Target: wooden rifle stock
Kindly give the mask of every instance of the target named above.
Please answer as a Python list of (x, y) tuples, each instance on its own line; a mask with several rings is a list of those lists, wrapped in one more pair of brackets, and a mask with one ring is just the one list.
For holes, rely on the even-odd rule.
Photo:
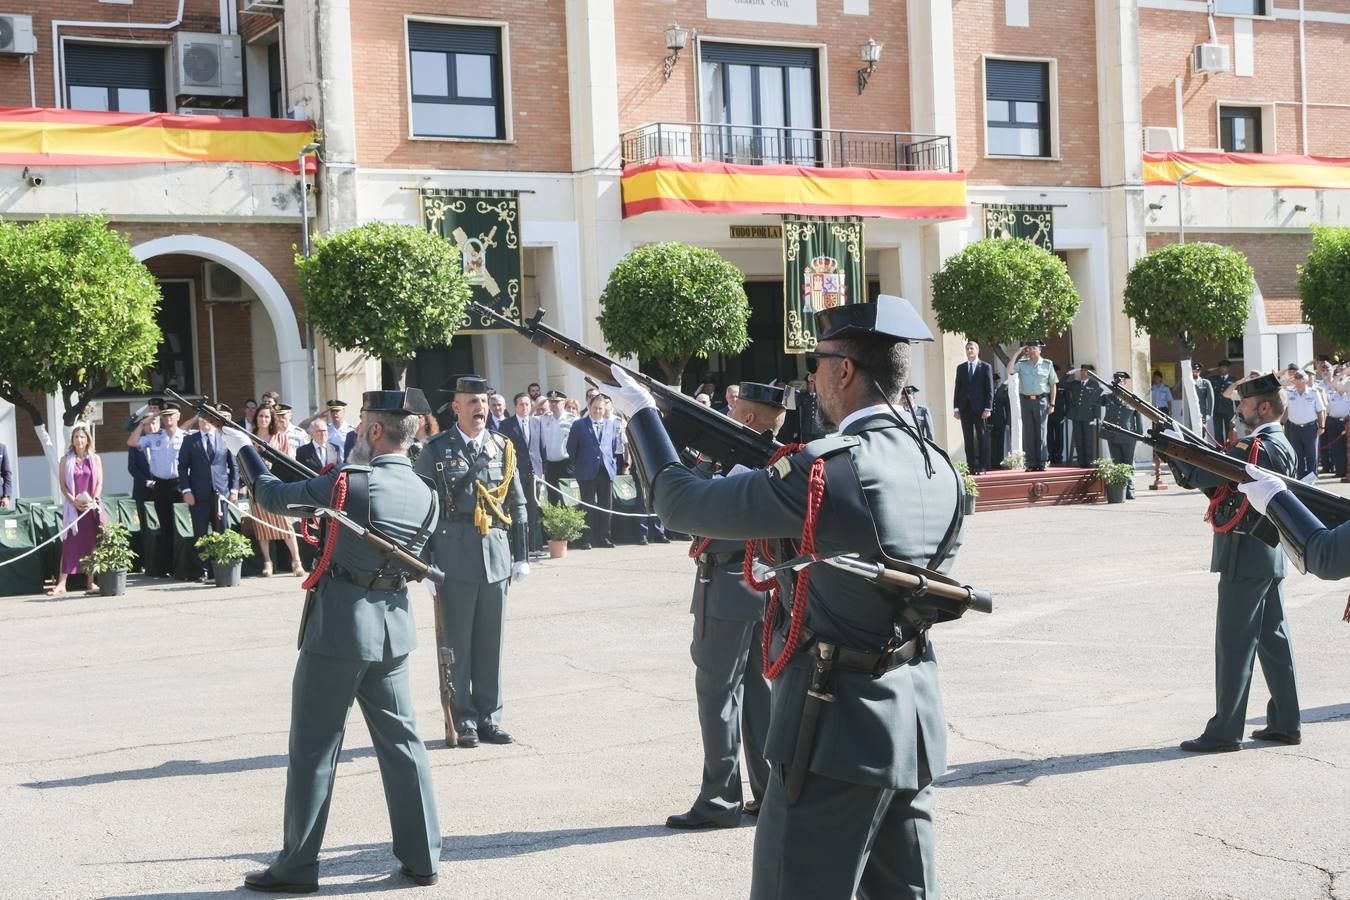
[(1109, 382), (1090, 369), (1087, 373), (1104, 388), (1113, 394), (1128, 406), (1163, 429), (1173, 428), (1184, 434), (1191, 442), (1216, 449), (1219, 445), (1208, 434), (1199, 433), (1186, 426), (1159, 408), (1116, 381)]

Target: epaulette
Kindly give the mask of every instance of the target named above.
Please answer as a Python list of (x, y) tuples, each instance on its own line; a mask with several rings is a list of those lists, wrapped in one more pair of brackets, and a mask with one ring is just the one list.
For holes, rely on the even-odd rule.
[(794, 465), (799, 463), (807, 470), (816, 459), (826, 459), (860, 444), (860, 439), (854, 435), (836, 434), (814, 440), (797, 453), (780, 459), (767, 469), (772, 477), (783, 479), (789, 475)]
[(499, 432), (493, 432), (489, 431), (488, 434), (492, 436), (499, 449), (505, 450), (507, 438)]
[(454, 433), (453, 430), (447, 429), (429, 437), (425, 443), (425, 446), (428, 447), (437, 442), (443, 439), (447, 439)]
[(367, 464), (346, 463), (342, 466), (339, 471), (344, 472), (369, 472), (373, 471), (373, 467)]

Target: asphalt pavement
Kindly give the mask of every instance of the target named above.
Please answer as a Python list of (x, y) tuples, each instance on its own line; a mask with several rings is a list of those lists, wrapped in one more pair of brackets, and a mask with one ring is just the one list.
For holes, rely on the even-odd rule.
[[(1194, 492), (1148, 493), (1140, 480), (1139, 500), (1124, 504), (975, 513), (953, 574), (994, 591), (996, 610), (934, 629), (946, 701), (950, 770), (939, 782), (935, 813), (942, 892), (945, 898), (1350, 898), (1350, 625), (1340, 621), (1349, 587), (1295, 574), (1285, 582), (1304, 721), (1301, 747), (1245, 742), (1242, 752), (1198, 757), (1177, 751), (1177, 742), (1198, 735), (1213, 709), (1214, 586), (1203, 498)], [(572, 552), (563, 560), (541, 562), (509, 598), (503, 726), (518, 739), (514, 746), (447, 749), (440, 731), (430, 605), (424, 591), (416, 595), (420, 645), (412, 664), (419, 725), (430, 750), (444, 840), (440, 884), (413, 888), (397, 874), (376, 760), (359, 711), (350, 720), (321, 863), (322, 897), (399, 891), (410, 897), (577, 898), (735, 898), (747, 895), (754, 827), (691, 833), (664, 829), (665, 816), (687, 810), (698, 789), (701, 759), (688, 648), (693, 567), (681, 545)], [(126, 597), (0, 597), (0, 898), (240, 897), (243, 874), (265, 866), (279, 847), (292, 670), (301, 599), (297, 578), (273, 576), (227, 589), (134, 578)], [(1248, 709), (1250, 727), (1261, 727), (1268, 695), (1257, 670)]]

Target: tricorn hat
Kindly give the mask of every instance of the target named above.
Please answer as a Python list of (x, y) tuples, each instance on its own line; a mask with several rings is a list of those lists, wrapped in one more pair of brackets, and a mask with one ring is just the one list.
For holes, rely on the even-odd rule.
[(433, 413), (422, 390), (418, 388), (408, 388), (403, 391), (369, 391), (363, 393), (362, 411), (374, 412), (397, 413), (408, 415), (427, 415)]
[(741, 382), (739, 386), (740, 390), (739, 398), (742, 400), (770, 405), (786, 410), (788, 397), (791, 389), (787, 387), (753, 382)]
[(1235, 389), (1239, 396), (1243, 398), (1277, 392), (1281, 389), (1281, 384), (1274, 374), (1263, 374), (1237, 383)]
[(442, 390), (450, 393), (483, 394), (488, 394), (488, 382), (486, 378), (475, 374), (464, 374), (458, 376)]
[(914, 341), (932, 341), (935, 337), (910, 302), (898, 296), (880, 294), (875, 302), (846, 304), (818, 311), (815, 315), (815, 323), (817, 340), (870, 335), (893, 340)]

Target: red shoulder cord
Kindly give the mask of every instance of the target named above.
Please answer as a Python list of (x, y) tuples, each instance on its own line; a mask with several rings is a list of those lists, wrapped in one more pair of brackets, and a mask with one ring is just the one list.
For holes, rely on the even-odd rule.
[[(337, 540), (338, 533), (340, 529), (336, 524), (330, 523), (323, 549), (310, 574), (301, 586), (305, 591), (313, 588), (319, 581), (330, 562)], [(340, 472), (334, 482), (331, 500), (332, 508), (339, 511), (344, 509), (347, 493), (347, 472)]]
[[(318, 542), (317, 529), (317, 519), (301, 519), (301, 526), (299, 534), (301, 539), (310, 546), (317, 546)], [(329, 463), (322, 468), (319, 473), (320, 477), (335, 468), (335, 464)]]
[[(1244, 517), (1249, 507), (1249, 498), (1245, 495), (1232, 518), (1227, 522), (1221, 525), (1214, 522), (1214, 514), (1219, 504), (1226, 500), (1231, 494), (1234, 488), (1226, 482), (1218, 487), (1211, 498), (1205, 515), (1204, 520), (1210, 523), (1215, 533), (1224, 534), (1231, 532)], [(1253, 436), (1247, 463), (1255, 464), (1258, 458), (1259, 436)]]

